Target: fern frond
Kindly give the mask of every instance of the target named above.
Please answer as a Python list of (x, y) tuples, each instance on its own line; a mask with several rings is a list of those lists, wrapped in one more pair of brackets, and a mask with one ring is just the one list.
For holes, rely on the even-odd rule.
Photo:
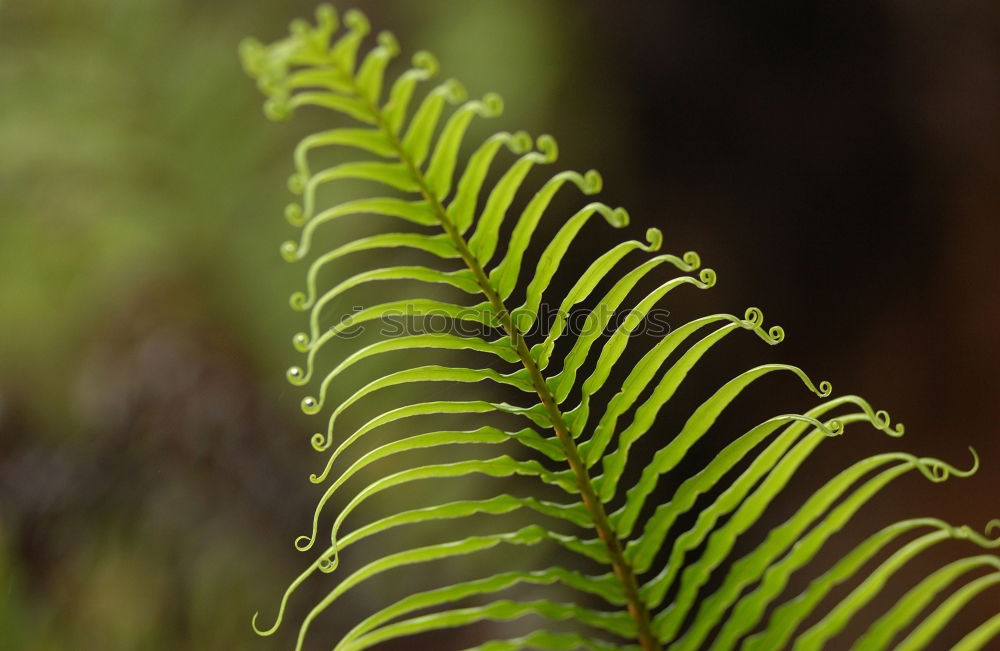
[[(494, 93), (469, 101), (460, 83), (447, 79), (417, 98), (417, 87), (437, 74), (438, 62), (424, 51), (390, 84), (385, 74), (400, 49), (392, 34), (379, 33), (375, 47), (361, 54), (369, 23), (358, 11), (346, 12), (342, 34), (334, 9), (323, 6), (314, 27), (296, 20), (288, 37), (267, 46), (249, 40), (240, 47), (244, 65), (265, 94), (267, 116), (281, 120), (304, 106), (330, 110), (356, 122), (306, 136), (295, 149), (289, 188), (302, 199), (286, 207), (285, 218), (302, 232), (280, 246), (286, 261), (299, 262), (313, 254), (320, 230), (366, 215), (393, 218), (404, 230), (363, 234), (315, 256), (290, 304), (308, 315), (308, 331), (295, 334), (292, 344), (306, 359), (286, 374), (293, 385), (314, 387), (300, 405), (307, 415), (326, 414), (326, 429), (311, 436), (312, 448), (326, 454), (323, 469), (309, 478), (325, 488), (297, 548), (319, 554), (285, 591), (273, 626), (256, 632), (270, 636), (281, 624), (290, 600), (305, 581), (336, 572), (358, 542), (407, 527), (437, 523), (449, 532), (471, 517), (502, 524), (504, 531), (422, 541), (355, 567), (312, 607), (299, 628), (297, 648), (301, 648), (313, 621), (351, 590), (405, 568), (475, 557), (488, 574), (414, 591), (354, 623), (335, 649), (363, 649), (408, 635), (530, 616), (572, 623), (572, 631), (539, 630), (519, 637), (482, 642), (481, 649), (660, 648), (765, 651), (794, 643), (796, 649), (822, 648), (916, 556), (939, 542), (960, 537), (982, 549), (997, 548), (1000, 541), (970, 530), (930, 518), (905, 520), (877, 532), (845, 553), (798, 596), (783, 597), (793, 575), (813, 566), (818, 555), (886, 486), (914, 470), (932, 483), (976, 472), (978, 455), (969, 470), (901, 451), (859, 460), (828, 480), (755, 546), (740, 545), (820, 445), (858, 423), (895, 439), (904, 429), (859, 396), (839, 396), (795, 366), (771, 362), (736, 374), (699, 403), (678, 431), (648, 444), (656, 451), (636, 460), (633, 453), (693, 370), (730, 334), (745, 330), (772, 346), (785, 337), (778, 326), (765, 328), (761, 310), (703, 316), (673, 329), (642, 352), (628, 349), (645, 341), (633, 335), (655, 308), (683, 286), (709, 290), (717, 278), (696, 253), (662, 254), (663, 234), (651, 227), (643, 240), (626, 240), (576, 269), (571, 289), (555, 296), (553, 278), (577, 259), (575, 243), (585, 228), (625, 227), (628, 212), (591, 200), (561, 224), (531, 268), (527, 254), (564, 187), (590, 198), (602, 189), (598, 172), (556, 171), (510, 217), (534, 170), (556, 162), (559, 148), (552, 136), (501, 131), (473, 147), (464, 144), (476, 120), (499, 116), (504, 104)], [(965, 604), (1000, 582), (1000, 559), (984, 552), (936, 568), (895, 602), (856, 643), (857, 649), (883, 649), (907, 634), (897, 648), (924, 649)], [(779, 373), (789, 375), (823, 402), (800, 413), (781, 413), (743, 430), (657, 504), (663, 478), (692, 463), (691, 454), (735, 401)], [(425, 498), (424, 504), (354, 525), (380, 493), (475, 476), (496, 479), (496, 494), (484, 499)], [(351, 339), (361, 327), (393, 317), (415, 318), (441, 316), (458, 332), (408, 331), (365, 343), (331, 361), (332, 343)], [(375, 303), (328, 322), (346, 296), (384, 283), (419, 290), (435, 284), (454, 291), (458, 302), (420, 297)], [(537, 568), (502, 568), (497, 549), (551, 545), (566, 563)], [(362, 180), (379, 194), (323, 207), (320, 191)], [(421, 394), (444, 383), (457, 395), (396, 405), (392, 388), (418, 385)], [(522, 598), (509, 592), (524, 585), (559, 587), (581, 602)], [(969, 633), (956, 648), (980, 649), (1000, 632), (996, 616)], [(595, 397), (607, 386), (626, 351), (640, 357), (603, 406)], [(838, 585), (856, 585), (806, 631), (796, 634)], [(581, 334), (570, 330), (570, 311), (592, 303)], [(376, 269), (353, 264), (366, 250), (392, 259)], [(400, 354), (420, 349), (441, 356), (441, 363), (423, 365)], [(379, 412), (351, 430), (356, 405), (375, 404)], [(322, 168), (315, 159), (332, 148), (349, 158)], [(474, 428), (441, 426), (434, 420), (452, 417), (480, 421)], [(381, 376), (351, 388), (360, 367), (377, 368)], [(955, 582), (964, 582), (915, 625), (923, 611)], [(890, 555), (867, 576), (857, 577), (867, 563), (884, 551)], [(542, 522), (512, 528), (504, 518), (514, 514)], [(426, 258), (417, 265), (396, 259), (401, 250)], [(522, 496), (508, 493), (504, 479), (517, 477)], [(541, 323), (545, 304), (557, 306), (552, 323)], [(609, 334), (612, 317), (631, 303), (631, 309)], [(655, 287), (635, 301), (631, 296), (651, 278)], [(439, 456), (454, 449), (469, 454), (457, 462)], [(521, 419), (512, 431), (490, 419)], [(508, 390), (515, 405), (494, 398), (497, 390)], [(348, 484), (361, 479), (364, 487), (346, 495)], [(507, 303), (518, 291), (525, 297), (517, 308)], [(366, 446), (375, 431), (389, 440)], [(414, 422), (428, 418), (435, 424), (414, 430)], [(501, 172), (504, 149), (515, 157)], [(345, 277), (334, 283), (323, 280), (331, 272)], [(464, 361), (444, 365), (456, 351)]]

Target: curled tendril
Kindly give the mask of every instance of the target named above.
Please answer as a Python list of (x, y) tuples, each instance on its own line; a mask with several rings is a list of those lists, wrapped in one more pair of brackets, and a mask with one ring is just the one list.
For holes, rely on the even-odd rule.
[(663, 240), (662, 232), (657, 228), (649, 228), (645, 233), (647, 244), (646, 246), (640, 246), (641, 249), (647, 252), (653, 252), (657, 251), (661, 248)]
[(327, 551), (317, 562), (317, 567), (321, 572), (329, 574), (336, 570), (339, 564), (339, 554), (336, 545), (336, 540), (334, 540), (332, 549)]
[(364, 35), (370, 31), (370, 24), (366, 16), (358, 10), (352, 9), (346, 12), (344, 16), (344, 25), (352, 31)]
[(836, 418), (834, 418), (827, 421), (824, 425), (825, 429), (824, 433), (828, 436), (838, 436), (844, 432), (845, 426), (843, 422)]
[(326, 3), (318, 5), (315, 11), (315, 15), (318, 28), (326, 32), (331, 34), (336, 31), (338, 26), (337, 13), (334, 7)]
[(541, 134), (536, 141), (536, 148), (543, 154), (545, 163), (551, 163), (556, 161), (558, 157), (558, 145), (554, 137), (548, 134)]
[(313, 396), (305, 396), (301, 402), (301, 410), (308, 415), (315, 415), (320, 411), (322, 404)]
[(984, 530), (985, 535), (979, 533), (967, 525), (963, 525), (958, 527), (950, 527), (950, 532), (953, 537), (959, 539), (968, 540), (984, 548), (995, 548), (1000, 547), (1000, 533), (995, 537), (991, 537), (993, 528), (1000, 528), (1000, 520), (994, 519), (987, 523)]
[[(258, 87), (263, 93), (269, 97), (275, 96), (279, 99), (283, 99), (290, 102), (287, 96), (287, 91), (282, 89), (283, 76), (270, 71), (266, 71), (261, 73), (257, 83)], [(265, 113), (267, 115), (267, 104), (264, 105)]]
[(751, 326), (756, 327), (762, 325), (764, 316), (761, 310), (755, 307), (749, 307), (745, 312), (744, 320)]
[(687, 251), (682, 255), (682, 259), (688, 267), (685, 271), (692, 271), (698, 269), (701, 265), (701, 259), (699, 254), (694, 251)]
[(311, 27), (308, 22), (303, 19), (293, 19), (289, 25), (289, 31), (292, 36), (304, 39), (308, 37), (311, 31)]
[(590, 195), (599, 193), (602, 189), (603, 185), (603, 180), (598, 170), (590, 169), (583, 174), (584, 182), (580, 190), (585, 194)]
[(824, 423), (810, 416), (802, 414), (789, 414), (770, 419), (771, 422), (780, 422), (795, 421), (810, 424), (817, 430), (827, 437), (833, 437), (838, 436), (843, 433), (845, 426), (843, 422), (836, 418), (831, 419)]
[(936, 483), (943, 482), (953, 475), (962, 478), (969, 477), (977, 472), (980, 464), (980, 460), (977, 452), (970, 445), (969, 449), (973, 457), (973, 462), (972, 467), (968, 470), (961, 470), (942, 460), (931, 458), (914, 458), (913, 462), (917, 469), (929, 480)]
[[(755, 307), (750, 307), (745, 311), (744, 320), (735, 320), (741, 326), (754, 332), (768, 344), (774, 345), (783, 341), (785, 334), (784, 329), (780, 326), (772, 326), (766, 331), (761, 328), (763, 322), (764, 316), (761, 310)], [(817, 390), (810, 385), (811, 389), (821, 397), (829, 396), (829, 390), (832, 390), (828, 382), (820, 382), (821, 389)], [(824, 385), (827, 389), (824, 393)]]
[(885, 410), (877, 410), (872, 415), (872, 423), (880, 430), (891, 436), (898, 437), (902, 436), (905, 432), (905, 427), (902, 423), (898, 423), (894, 426), (891, 425), (891, 418), (889, 413)]
[(832, 384), (828, 381), (824, 380), (819, 383), (818, 387), (816, 392), (819, 397), (827, 397), (831, 394), (833, 389)]
[[(557, 187), (561, 187), (562, 183), (567, 181), (573, 183), (583, 194), (587, 195), (594, 194), (600, 190), (599, 184), (595, 190), (593, 183), (594, 183), (594, 178), (589, 179), (583, 174), (572, 171), (565, 171), (559, 173), (554, 176), (546, 183), (546, 187), (550, 185)], [(596, 182), (600, 183), (599, 175)]]
[(304, 353), (308, 351), (311, 345), (311, 341), (308, 334), (301, 332), (293, 336), (292, 341), (294, 349)]
[(699, 273), (699, 279), (706, 288), (711, 288), (717, 283), (717, 274), (712, 268), (704, 268)]
[(257, 619), (260, 615), (260, 611), (255, 611), (251, 620), (251, 626), (256, 634), (262, 637), (266, 637), (272, 635), (280, 625), (282, 621), (284, 613), (283, 607), (279, 607), (279, 612), (275, 622), (269, 629), (260, 629), (257, 625)]
[(309, 378), (304, 372), (302, 368), (298, 366), (291, 366), (286, 372), (286, 377), (289, 382), (294, 385), (299, 386), (306, 384), (309, 380)]
[(482, 117), (496, 117), (502, 114), (504, 107), (504, 103), (502, 98), (499, 94), (491, 92), (484, 95), (481, 101), (483, 106)]
[(444, 94), (445, 99), (450, 103), (457, 104), (466, 100), (468, 95), (466, 90), (460, 82), (454, 79), (449, 79), (442, 85), (441, 89)]
[(411, 62), (414, 67), (425, 72), (428, 77), (435, 75), (439, 69), (439, 65), (438, 61), (434, 55), (427, 51), (422, 50), (416, 52), (412, 57)]
[(900, 423), (892, 427), (890, 414), (885, 410), (874, 410), (867, 402), (860, 398), (854, 397), (853, 401), (861, 407), (874, 427), (892, 437), (898, 437), (902, 436), (905, 430), (904, 426)]
[(614, 227), (618, 228), (622, 228), (626, 226), (630, 223), (630, 215), (626, 209), (621, 206), (610, 211), (604, 215), (608, 223)]
[(980, 464), (980, 459), (978, 454), (972, 446), (969, 446), (968, 448), (973, 458), (973, 464), (970, 470), (962, 472), (956, 471), (953, 473), (959, 477), (967, 477), (973, 475), (978, 471)]
[(267, 118), (273, 121), (281, 121), (285, 120), (291, 115), (292, 111), (291, 105), (286, 95), (281, 94), (275, 94), (268, 98), (264, 104), (264, 112)]
[(239, 56), (246, 72), (252, 76), (257, 77), (263, 72), (266, 58), (266, 48), (259, 40), (252, 38), (244, 38), (238, 46)]
[(279, 251), (284, 262), (297, 262), (305, 257), (306, 251), (301, 250), (298, 243), (291, 240), (282, 241)]
[(630, 216), (626, 209), (620, 207), (613, 209), (603, 203), (597, 202), (593, 202), (588, 204), (577, 213), (577, 215), (588, 215), (596, 212), (601, 214), (608, 224), (615, 228), (621, 228), (628, 225), (630, 220)]
[(303, 211), (302, 206), (296, 203), (291, 203), (286, 206), (284, 213), (285, 218), (288, 223), (294, 226), (303, 226), (306, 220)]
[(290, 192), (294, 194), (299, 195), (304, 192), (308, 179), (308, 174), (304, 172), (298, 171), (290, 175), (287, 181), (287, 187)]
[(280, 253), (283, 259), (288, 262), (295, 262), (301, 259), (298, 245), (293, 241), (289, 240), (282, 243), (280, 247)]
[(310, 473), (309, 477), (309, 481), (314, 484), (319, 484), (325, 482), (333, 466), (333, 456), (327, 462), (322, 472), (318, 474), (316, 473)]
[(389, 57), (394, 57), (398, 55), (400, 51), (400, 47), (398, 41), (392, 32), (388, 31), (380, 31), (376, 38), (378, 45), (384, 49)]
[(312, 28), (306, 20), (293, 20), (288, 27), (292, 40), (304, 49), (311, 50), (315, 53), (322, 53), (328, 45), (331, 37), (338, 27), (337, 15), (334, 9), (328, 6), (322, 6), (316, 9), (316, 28)]
[[(315, 507), (311, 525), (311, 533), (308, 535), (303, 535), (296, 538), (294, 544), (298, 551), (308, 551), (314, 545), (318, 535), (319, 519), (323, 509), (337, 488), (336, 483), (321, 499)], [(333, 541), (336, 546), (336, 536), (334, 532)]]
[[(318, 432), (313, 434), (310, 439), (310, 443), (314, 450), (321, 452), (327, 450), (332, 443), (332, 435), (325, 435)], [(315, 481), (312, 483), (319, 483)], [(310, 479), (312, 479), (311, 475)]]
[(511, 134), (510, 134), (507, 140), (507, 145), (511, 152), (515, 154), (521, 154), (525, 153), (531, 149), (533, 142), (531, 136), (525, 131), (521, 130)]
[[(325, 340), (321, 336), (314, 344), (311, 338), (305, 333), (300, 332), (295, 335), (292, 340), (293, 346), (298, 352), (307, 353), (306, 372), (302, 378), (301, 382), (292, 384), (304, 384), (309, 382), (313, 374), (315, 354)], [(330, 329), (327, 334), (335, 335), (354, 323), (354, 318), (349, 315), (343, 319), (340, 323)]]
[(272, 635), (280, 626), (282, 622), (287, 608), (287, 604), (291, 596), (295, 591), (315, 570), (319, 568), (319, 560), (313, 563), (294, 580), (286, 589), (280, 601), (277, 615), (275, 621), (272, 626), (266, 629), (258, 628), (257, 621), (260, 615), (259, 611), (255, 612), (252, 618), (251, 623), (253, 630), (259, 635), (264, 637)]
[(312, 302), (304, 292), (298, 291), (300, 292), (295, 292), (290, 296), (289, 301), (291, 308), (297, 311), (304, 311), (310, 308), (312, 304)]

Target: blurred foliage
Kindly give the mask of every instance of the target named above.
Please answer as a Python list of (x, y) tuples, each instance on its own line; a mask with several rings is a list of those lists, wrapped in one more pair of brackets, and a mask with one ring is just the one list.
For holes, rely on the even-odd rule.
[[(268, 606), (300, 562), (289, 542), (311, 513), (312, 498), (303, 487), (305, 429), (283, 377), (295, 315), (285, 307), (299, 276), (278, 257), (276, 244), (288, 236), (280, 183), (290, 168), (288, 154), (299, 133), (264, 123), (256, 91), (239, 66), (235, 46), (246, 34), (279, 34), (291, 17), (311, 11), (311, 4), (86, 0), (82, 2), (0, 3), (0, 381), (0, 649), (270, 648), (250, 632), (249, 615)], [(542, 119), (559, 56), (544, 35), (556, 17), (556, 5), (478, 3), (463, 13), (446, 12), (454, 3), (394, 5), (400, 33), (435, 29), (433, 40), (466, 78), (488, 80), (521, 97), (519, 113)], [(524, 74), (536, 59), (554, 63)], [(468, 21), (476, 30), (456, 30), (455, 20)], [(520, 48), (506, 50), (517, 29)], [(469, 43), (485, 30), (493, 40)], [(306, 120), (297, 127), (300, 133), (316, 128)], [(378, 14), (385, 3), (364, 7)]]

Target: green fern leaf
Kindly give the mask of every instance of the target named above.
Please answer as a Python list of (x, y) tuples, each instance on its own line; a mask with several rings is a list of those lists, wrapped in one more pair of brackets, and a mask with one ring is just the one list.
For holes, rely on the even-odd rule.
[[(331, 586), (300, 624), (296, 648), (301, 648), (313, 622), (358, 585), (404, 568), (477, 557), (488, 573), (410, 592), (351, 625), (335, 649), (361, 649), (420, 633), (534, 616), (571, 627), (485, 641), (477, 648), (730, 650), (819, 649), (830, 643), (883, 589), (903, 594), (856, 642), (855, 649), (925, 648), (966, 603), (1000, 583), (1000, 557), (978, 552), (935, 569), (908, 592), (892, 586), (900, 569), (936, 543), (961, 538), (978, 550), (999, 547), (1000, 540), (976, 532), (927, 517), (890, 525), (849, 549), (827, 571), (811, 570), (818, 555), (884, 487), (914, 470), (932, 483), (977, 471), (977, 455), (970, 470), (902, 452), (875, 455), (845, 468), (804, 499), (797, 511), (748, 551), (738, 543), (786, 490), (801, 465), (828, 439), (859, 423), (894, 438), (904, 430), (857, 395), (831, 397), (832, 387), (787, 364), (767, 364), (738, 373), (697, 406), (676, 435), (657, 438), (654, 455), (638, 460), (632, 453), (693, 370), (726, 336), (747, 330), (772, 346), (785, 337), (780, 327), (764, 328), (761, 310), (701, 317), (675, 328), (646, 351), (604, 405), (597, 398), (645, 318), (675, 289), (711, 289), (717, 277), (694, 252), (661, 255), (662, 234), (651, 228), (644, 239), (622, 242), (577, 271), (576, 283), (563, 295), (553, 296), (552, 283), (584, 229), (623, 228), (630, 220), (625, 210), (590, 201), (566, 220), (545, 247), (533, 270), (525, 269), (527, 253), (560, 190), (576, 188), (585, 197), (601, 191), (598, 172), (557, 171), (504, 226), (533, 169), (556, 162), (559, 148), (550, 136), (497, 132), (464, 157), (464, 141), (476, 118), (495, 118), (504, 107), (496, 94), (469, 101), (453, 79), (432, 88), (415, 104), (418, 86), (436, 75), (438, 62), (424, 51), (390, 85), (385, 75), (400, 46), (387, 32), (362, 56), (368, 21), (356, 10), (345, 14), (342, 32), (334, 9), (322, 6), (315, 26), (296, 20), (288, 37), (267, 46), (249, 40), (240, 47), (244, 65), (266, 95), (266, 115), (279, 120), (306, 106), (339, 113), (355, 123), (309, 135), (295, 148), (289, 188), (303, 199), (287, 208), (286, 219), (302, 233), (280, 247), (291, 263), (310, 257), (320, 234), (361, 215), (398, 219), (405, 231), (369, 233), (316, 255), (290, 305), (309, 314), (308, 329), (292, 339), (305, 361), (287, 372), (292, 385), (315, 387), (300, 405), (306, 414), (326, 414), (326, 426), (310, 440), (325, 464), (310, 480), (324, 486), (307, 533), (294, 542), (314, 559), (283, 595), (274, 624), (258, 634), (274, 634), (298, 588), (318, 575), (336, 573), (361, 540), (436, 521), (447, 532), (476, 515), (504, 523), (514, 513), (532, 521), (509, 530), (427, 539), (356, 566)], [(737, 398), (774, 374), (794, 375), (807, 393), (829, 399), (804, 412), (775, 415), (733, 438), (698, 471), (674, 482), (669, 499), (655, 505), (662, 478), (673, 475)], [(483, 499), (428, 492), (425, 504), (347, 528), (378, 494), (431, 481), (470, 477), (525, 478), (509, 485), (530, 488), (527, 496), (499, 492)], [(479, 333), (418, 331), (380, 339), (327, 361), (358, 329), (397, 316), (429, 316), (476, 327)], [(347, 292), (385, 284), (413, 289), (446, 286), (455, 299), (417, 297), (373, 303), (330, 323)], [(540, 545), (561, 549), (560, 564), (534, 569), (501, 569), (497, 550)], [(394, 404), (393, 387), (459, 384), (461, 398)], [(401, 263), (353, 271), (335, 284), (322, 279), (364, 251), (392, 256)], [(323, 207), (324, 187), (355, 181), (377, 188), (377, 194)], [(683, 275), (661, 279), (608, 334), (611, 321), (641, 284), (671, 266)], [(1000, 614), (968, 633), (956, 649), (981, 649), (1000, 632)], [(475, 429), (437, 428), (414, 424), (446, 415), (481, 420)], [(312, 170), (318, 152), (332, 148), (367, 157)], [(555, 595), (580, 595), (580, 602), (516, 598), (528, 585), (550, 587)], [(352, 432), (348, 413), (375, 400), (387, 406)], [(817, 576), (800, 595), (786, 595), (792, 576), (803, 570)], [(546, 303), (559, 306), (543, 337), (531, 335)], [(569, 312), (588, 301), (593, 306), (580, 333), (570, 327)], [(363, 384), (356, 368), (377, 361), (390, 371)], [(441, 364), (422, 365), (399, 359), (422, 349), (440, 356)], [(486, 182), (505, 149), (517, 157), (491, 186)], [(482, 385), (507, 387), (517, 404), (500, 402)], [(843, 583), (855, 587), (823, 611), (819, 606)], [(473, 458), (445, 461), (445, 450), (470, 449)], [(497, 416), (521, 421), (513, 432), (491, 423)], [(428, 257), (427, 264), (404, 264), (402, 251)], [(387, 431), (391, 440), (373, 447), (362, 444)], [(646, 254), (640, 264), (621, 272), (623, 260)], [(889, 556), (865, 575), (865, 565), (885, 551)], [(354, 477), (361, 477), (365, 487), (343, 496)], [(391, 458), (394, 472), (371, 474)], [(518, 308), (508, 302), (520, 290), (525, 298)], [(443, 364), (456, 350), (463, 365)]]

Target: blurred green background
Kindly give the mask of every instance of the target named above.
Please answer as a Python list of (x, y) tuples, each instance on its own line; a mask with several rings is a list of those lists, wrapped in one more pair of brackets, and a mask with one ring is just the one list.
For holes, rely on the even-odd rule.
[[(260, 95), (239, 67), (235, 46), (247, 34), (269, 41), (282, 35), (290, 18), (312, 15), (313, 3), (76, 0), (16, 3), (0, 0), (0, 649), (202, 649), (287, 648), (291, 637), (259, 639), (248, 628), (254, 610), (269, 621), (283, 589), (305, 564), (291, 543), (311, 517), (316, 491), (305, 479), (316, 463), (307, 441), (313, 426), (296, 411), (300, 393), (287, 386), (283, 370), (298, 358), (288, 343), (303, 318), (287, 308), (287, 295), (301, 285), (302, 269), (282, 262), (276, 247), (293, 233), (281, 217), (294, 142), (329, 123), (318, 113), (279, 126), (263, 119)], [(358, 2), (376, 27), (394, 30), (407, 52), (428, 47), (474, 96), (496, 89), (506, 98), (507, 113), (495, 126), (556, 134), (566, 168), (603, 170), (608, 202), (629, 207), (637, 230), (660, 226), (672, 253), (695, 247), (720, 276), (720, 288), (677, 309), (679, 319), (707, 309), (738, 311), (754, 303), (790, 333), (776, 358), (798, 363), (842, 390), (861, 393), (908, 424), (909, 448), (965, 464), (965, 445), (977, 445), (985, 470), (972, 480), (931, 490), (910, 486), (880, 508), (905, 516), (911, 506), (977, 526), (1000, 513), (1000, 448), (995, 416), (1000, 281), (996, 261), (1000, 191), (1000, 11), (995, 3), (765, 3), (711, 8), (697, 2), (415, 1)], [(780, 391), (757, 406), (783, 411)], [(842, 447), (828, 462), (858, 454)]]

